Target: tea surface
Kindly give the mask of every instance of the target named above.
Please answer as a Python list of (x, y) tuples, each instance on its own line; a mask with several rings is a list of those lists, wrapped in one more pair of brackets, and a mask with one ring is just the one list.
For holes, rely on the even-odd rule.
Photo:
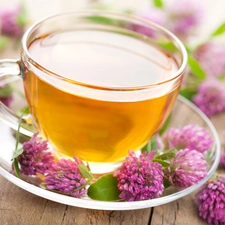
[[(90, 98), (91, 89), (88, 96), (81, 96), (74, 91), (69, 91), (61, 85), (54, 83), (48, 83), (40, 78), (33, 72), (28, 69), (24, 81), (25, 91), (34, 120), (39, 130), (50, 142), (59, 154), (71, 157), (76, 155), (81, 159), (91, 162), (114, 162), (124, 158), (130, 150), (136, 150), (143, 146), (162, 124), (168, 115), (179, 91), (179, 87), (170, 90), (161, 97), (160, 92), (157, 97), (138, 101), (136, 98), (124, 101), (122, 95), (118, 96), (118, 101), (110, 99)], [(75, 30), (49, 34), (33, 41), (29, 47), (29, 51), (33, 59), (40, 65), (55, 73), (71, 80), (89, 85), (105, 86), (110, 88), (121, 87), (137, 87), (159, 82), (172, 77), (177, 69), (174, 59), (154, 46), (150, 45), (131, 37), (102, 31)]]

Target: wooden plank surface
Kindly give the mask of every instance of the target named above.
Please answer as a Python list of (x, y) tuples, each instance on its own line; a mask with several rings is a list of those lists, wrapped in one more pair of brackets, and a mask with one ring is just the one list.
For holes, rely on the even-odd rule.
[[(67, 225), (71, 224), (86, 225), (120, 225), (171, 225), (203, 225), (207, 223), (198, 217), (197, 208), (195, 201), (195, 193), (191, 194), (185, 197), (173, 202), (153, 208), (149, 208), (140, 210), (122, 211), (108, 211), (85, 209), (68, 206), (50, 201), (27, 192), (21, 189), (8, 181), (4, 178), (0, 176), (0, 225)], [(172, 127), (183, 126), (190, 123), (195, 123), (201, 125), (205, 125), (201, 118), (183, 104), (176, 104), (175, 109), (174, 121), (172, 123)], [(222, 138), (223, 127), (221, 121), (225, 121), (225, 113), (211, 119), (217, 128), (220, 135)]]
[(2, 177), (0, 177), (0, 224), (3, 225), (65, 225), (70, 224), (89, 225), (113, 225), (140, 224), (147, 225), (149, 222), (149, 217), (151, 213), (151, 208), (139, 210), (123, 211), (104, 211), (98, 210), (84, 209), (76, 207), (68, 206), (50, 201), (27, 192), (9, 182)]

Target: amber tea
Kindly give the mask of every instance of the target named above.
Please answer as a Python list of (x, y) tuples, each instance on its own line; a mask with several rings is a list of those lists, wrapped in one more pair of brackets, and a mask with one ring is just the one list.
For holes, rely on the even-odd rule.
[[(61, 78), (56, 82), (50, 82), (27, 68), (24, 80), (24, 84), (27, 100), (36, 125), (41, 133), (45, 136), (60, 155), (70, 157), (77, 156), (81, 159), (91, 162), (113, 162), (121, 160), (127, 155), (129, 150), (137, 150), (144, 146), (154, 133), (158, 130), (169, 114), (179, 91), (180, 82), (176, 85), (169, 85), (162, 87), (155, 85), (152, 91), (147, 89), (148, 85), (156, 84), (173, 77), (178, 68), (176, 60), (165, 51), (153, 44), (147, 43), (131, 36), (126, 36), (119, 33), (100, 30), (92, 30), (78, 29), (76, 30), (65, 30), (40, 36), (31, 42), (28, 48), (29, 53), (38, 64), (47, 69), (46, 74), (50, 71)], [(68, 82), (68, 87), (63, 83)]]

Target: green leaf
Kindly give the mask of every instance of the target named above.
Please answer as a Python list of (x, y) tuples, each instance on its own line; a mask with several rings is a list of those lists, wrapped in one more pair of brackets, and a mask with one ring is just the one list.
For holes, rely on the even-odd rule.
[(204, 157), (204, 159), (209, 165), (212, 160), (213, 156), (213, 151), (209, 150), (205, 152)]
[(160, 159), (156, 159), (156, 158), (151, 161), (156, 162), (157, 162), (163, 166), (164, 167), (166, 167), (170, 166), (170, 163), (167, 162), (163, 160)]
[(17, 24), (22, 27), (26, 25), (27, 23), (27, 16), (25, 12), (22, 12), (22, 13), (18, 15), (17, 20)]
[(167, 160), (172, 158), (176, 156), (176, 149), (172, 148), (173, 149), (166, 150), (163, 154), (159, 155), (158, 155), (153, 159)]
[(180, 95), (181, 95), (187, 99), (191, 101), (192, 101), (193, 97), (193, 96), (197, 94), (197, 89), (195, 90), (192, 89), (194, 88), (184, 88), (180, 90)]
[(203, 69), (197, 60), (196, 61), (193, 57), (189, 56), (188, 59), (188, 64), (192, 73), (198, 78), (202, 80), (204, 80), (206, 77), (206, 75)]
[(153, 0), (153, 2), (154, 6), (158, 8), (162, 8), (163, 6), (163, 1), (161, 0)]
[(10, 85), (8, 84), (3, 87), (0, 87), (0, 96), (3, 97), (8, 97), (12, 95), (13, 91), (13, 87)]
[(18, 148), (20, 149), (16, 149), (13, 154), (12, 159), (12, 160), (16, 158), (23, 153), (24, 149), (23, 151), (23, 148)]
[(14, 166), (14, 170), (18, 178), (21, 178), (20, 173), (19, 166), (18, 165), (18, 161), (16, 157), (13, 162)]
[(149, 152), (153, 150), (156, 150), (157, 148), (156, 142), (156, 138), (154, 135), (151, 139), (141, 150), (142, 154), (144, 152)]
[(88, 16), (85, 18), (93, 22), (103, 24), (110, 25), (114, 25), (116, 21), (112, 19), (106, 17), (100, 16)]
[(225, 80), (225, 74), (223, 74), (218, 77), (220, 81), (224, 82)]
[(91, 184), (89, 188), (88, 189), (88, 193), (87, 193), (90, 198), (97, 200), (107, 201), (111, 201), (118, 200), (119, 198), (120, 191), (119, 191), (117, 186), (118, 184), (118, 180), (111, 174), (103, 176), (102, 177), (98, 179), (95, 183)]
[(22, 27), (23, 27), (27, 24), (28, 20), (27, 11), (26, 6), (23, 0), (22, 0), (22, 4), (20, 6), (20, 12), (18, 16), (17, 17), (17, 24)]
[[(20, 127), (24, 127), (23, 128), (28, 130), (34, 133), (37, 132), (37, 131), (33, 125), (31, 120), (29, 116), (28, 115), (30, 112), (29, 108), (27, 106), (25, 107), (16, 113), (18, 114), (18, 115), (23, 117), (22, 122), (21, 120), (20, 124)], [(28, 116), (26, 117), (23, 116)], [(21, 137), (21, 134), (20, 135)]]
[(163, 180), (164, 186), (165, 189), (171, 186), (171, 184), (168, 179), (167, 180), (164, 176)]
[(151, 150), (151, 139), (141, 150), (142, 154), (144, 152), (150, 152)]
[(0, 39), (0, 50), (4, 49), (8, 44), (8, 42), (9, 42), (7, 37), (5, 37), (1, 36)]
[(30, 112), (29, 108), (26, 106), (18, 111), (17, 112), (18, 115), (22, 115), (23, 113), (23, 116), (28, 115)]
[(186, 44), (185, 43), (185, 47), (188, 54), (191, 54), (189, 53), (193, 52), (192, 48)]
[(153, 136), (150, 141), (151, 145), (151, 150), (156, 150), (157, 149), (156, 138), (157, 137)]
[(177, 51), (177, 47), (175, 46), (173, 42), (158, 42), (158, 43), (163, 49), (168, 50), (168, 51), (173, 53)]
[(21, 116), (20, 116), (18, 128), (16, 134), (16, 138), (15, 151), (18, 149), (19, 142), (20, 132), (19, 131), (21, 126), (23, 113), (22, 114)]
[(19, 131), (21, 126), (22, 120), (22, 118), (26, 109), (25, 109), (21, 115), (19, 121), (18, 129), (17, 130), (16, 135), (16, 139), (15, 150), (12, 157), (14, 165), (14, 169), (16, 173), (17, 177), (21, 178), (20, 177), (20, 172), (19, 168), (18, 161), (17, 157), (13, 157), (19, 153), (22, 154), (21, 150), (19, 149), (18, 148), (20, 137), (20, 133)]
[(165, 132), (169, 125), (172, 117), (172, 114), (170, 114), (166, 120), (161, 128), (158, 133), (159, 133), (160, 136)]
[(81, 164), (78, 165), (79, 170), (83, 177), (88, 179), (92, 179), (93, 177), (89, 170), (85, 165)]
[(221, 24), (211, 35), (211, 37), (219, 36), (220, 35), (224, 33), (225, 33), (225, 22)]

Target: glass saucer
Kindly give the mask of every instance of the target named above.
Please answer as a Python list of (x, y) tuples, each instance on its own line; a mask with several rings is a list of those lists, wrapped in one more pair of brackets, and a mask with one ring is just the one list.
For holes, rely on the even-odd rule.
[(0, 122), (0, 141), (1, 145), (0, 152), (0, 174), (8, 180), (14, 184), (29, 192), (41, 197), (60, 203), (68, 205), (73, 206), (92, 209), (107, 210), (129, 210), (147, 208), (157, 206), (171, 202), (183, 197), (193, 192), (207, 181), (213, 174), (217, 168), (219, 163), (220, 151), (220, 144), (218, 136), (216, 131), (210, 120), (195, 106), (192, 103), (180, 96), (179, 96), (172, 113), (172, 119), (169, 126), (172, 127), (182, 127), (188, 124), (196, 124), (205, 128), (210, 131), (214, 140), (214, 145), (210, 155), (208, 159), (208, 173), (205, 179), (204, 179), (197, 184), (185, 189), (179, 190), (172, 188), (168, 188), (162, 197), (157, 198), (149, 200), (132, 202), (111, 202), (99, 201), (93, 200), (87, 197), (80, 199), (75, 198), (45, 190), (39, 187), (18, 178), (10, 173), (12, 161), (11, 160), (12, 154), (14, 150), (15, 144), (15, 139), (13, 131), (6, 125)]

